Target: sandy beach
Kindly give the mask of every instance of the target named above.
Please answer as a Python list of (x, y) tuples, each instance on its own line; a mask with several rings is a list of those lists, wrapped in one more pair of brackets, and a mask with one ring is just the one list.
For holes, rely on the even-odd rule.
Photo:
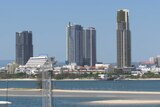
[(148, 104), (160, 104), (160, 100), (103, 100), (101, 101), (96, 101), (86, 102), (83, 104), (89, 104), (96, 105), (94, 104), (98, 105), (102, 105), (106, 104), (107, 105), (133, 105), (137, 104), (135, 105)]
[(56, 89), (52, 91), (55, 92), (69, 92), (76, 93), (76, 92), (83, 93), (105, 93), (118, 94), (118, 93), (121, 94), (157, 94), (155, 95), (159, 94), (160, 96), (160, 92), (151, 92), (137, 91), (103, 91), (89, 90), (66, 90)]
[[(160, 95), (160, 92), (153, 92), (139, 91), (106, 91), (92, 90), (67, 90), (59, 89), (55, 89), (51, 91), (56, 92), (60, 92), (71, 93), (69, 92), (76, 93), (105, 93), (108, 94), (106, 93), (111, 94), (153, 94)], [(21, 88), (7, 88), (9, 89), (2, 88), (4, 89), (0, 89), (0, 91), (7, 91), (5, 90), (12, 91), (40, 91), (43, 89), (35, 89)]]
[[(55, 92), (59, 92), (60, 94), (60, 92), (71, 93), (105, 93), (108, 94), (106, 93), (111, 94), (153, 94), (160, 95), (160, 92), (153, 92), (139, 91), (106, 91), (92, 90), (67, 90), (59, 89), (55, 89), (51, 91)], [(36, 89), (22, 88), (7, 88), (9, 89), (2, 88), (4, 89), (0, 89), (0, 91), (7, 91), (5, 90), (12, 91), (40, 91), (43, 89)]]
[[(87, 90), (64, 90), (57, 89), (53, 90), (53, 97), (56, 98), (62, 97), (63, 98), (83, 98), (98, 98), (101, 100), (93, 101), (83, 102), (83, 104), (97, 105), (106, 104), (111, 105), (115, 105), (136, 104), (160, 104), (160, 92), (145, 92), (127, 91), (105, 91)], [(42, 97), (42, 93), (41, 89), (21, 89), (12, 88), (8, 89), (0, 89), (0, 96), (6, 96), (6, 91), (8, 91), (8, 96), (13, 97)], [(103, 98), (104, 100), (100, 99)]]

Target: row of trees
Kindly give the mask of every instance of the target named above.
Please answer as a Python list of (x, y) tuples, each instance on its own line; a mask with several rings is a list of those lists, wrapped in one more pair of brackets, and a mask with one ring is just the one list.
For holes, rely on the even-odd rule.
[(10, 79), (14, 78), (12, 79), (17, 78), (33, 78), (35, 76), (31, 75), (27, 75), (26, 73), (19, 73), (13, 74), (9, 74), (5, 72), (0, 72), (0, 79)]
[[(74, 79), (79, 78), (84, 79), (84, 78), (88, 79), (95, 78), (96, 79), (97, 78), (99, 73), (94, 73), (90, 72), (88, 73), (86, 72), (81, 74), (79, 73), (74, 73), (64, 72), (66, 73), (54, 74), (53, 73), (52, 78), (57, 79)], [(31, 75), (24, 73), (9, 74), (8, 74), (5, 72), (0, 72), (0, 79), (9, 79), (20, 78), (24, 79), (22, 78), (34, 78), (32, 79), (36, 78), (34, 79), (38, 78), (41, 78), (42, 76), (42, 74), (40, 73), (35, 75)]]
[[(60, 80), (58, 79), (77, 79), (75, 78), (84, 79), (98, 79), (99, 77), (98, 75), (102, 73), (95, 72), (97, 73), (90, 72), (78, 73), (74, 73), (64, 72), (59, 74), (54, 74), (53, 73), (52, 78)], [(160, 74), (156, 74), (152, 72), (148, 71), (150, 72), (144, 73), (144, 74), (140, 76), (141, 75), (135, 75), (137, 76), (130, 75), (132, 74), (128, 72), (128, 73), (121, 72), (114, 70), (116, 71), (108, 72), (106, 73), (108, 77), (112, 77), (113, 75), (118, 77), (121, 76), (125, 76), (127, 78), (136, 78), (134, 79), (139, 78), (160, 78)], [(0, 72), (0, 79), (7, 79), (22, 78), (34, 78), (32, 79), (36, 78), (34, 79), (38, 78), (41, 78), (41, 73), (34, 75), (29, 75), (25, 73), (9, 74), (8, 74), (5, 72)]]

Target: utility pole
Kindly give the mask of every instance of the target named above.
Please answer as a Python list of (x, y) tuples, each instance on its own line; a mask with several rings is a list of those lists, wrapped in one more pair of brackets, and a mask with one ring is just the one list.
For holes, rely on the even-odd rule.
[(53, 99), (52, 101), (52, 71), (50, 70), (43, 70), (42, 73), (42, 97), (43, 95), (42, 102), (42, 107), (55, 107), (53, 106), (52, 105), (53, 101), (52, 103)]
[(53, 67), (56, 63), (54, 56), (53, 59), (52, 57), (49, 61), (48, 59), (47, 61), (42, 68), (42, 107), (54, 107), (52, 93), (53, 86), (52, 85), (52, 79)]

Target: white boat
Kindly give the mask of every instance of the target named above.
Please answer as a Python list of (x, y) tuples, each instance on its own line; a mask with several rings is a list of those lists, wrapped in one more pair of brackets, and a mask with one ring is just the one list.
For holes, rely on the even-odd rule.
[(11, 104), (13, 103), (6, 101), (0, 101), (0, 105), (4, 105)]

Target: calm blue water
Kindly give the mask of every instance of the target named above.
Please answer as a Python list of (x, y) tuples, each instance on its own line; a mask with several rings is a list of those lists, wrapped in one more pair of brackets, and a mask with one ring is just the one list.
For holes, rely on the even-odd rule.
[(14, 60), (0, 60), (0, 67), (5, 67), (7, 64), (12, 62)]
[[(90, 81), (53, 81), (54, 88), (57, 89), (66, 89), (87, 90), (109, 90), (126, 91), (160, 91), (160, 80), (128, 80), (110, 81), (104, 81), (92, 80)], [(8, 81), (8, 87), (11, 88), (38, 88), (38, 85), (36, 81)], [(7, 81), (0, 81), (0, 88), (6, 88)]]
[[(139, 80), (141, 81), (136, 80), (130, 81), (132, 80), (126, 80), (124, 81), (53, 81), (54, 87), (54, 88), (59, 89), (77, 89), (77, 90), (81, 89), (86, 90), (115, 90), (134, 91), (159, 91), (160, 93), (160, 80)], [(92, 105), (84, 104), (85, 102), (101, 100), (109, 100), (106, 98), (64, 98), (55, 97), (54, 100), (55, 107), (160, 107), (160, 105), (120, 105)], [(13, 102), (13, 104), (8, 106), (9, 107), (41, 107), (41, 103), (42, 101), (41, 97), (9, 97), (8, 100), (12, 102)], [(9, 81), (8, 83), (8, 87), (13, 88), (37, 88), (38, 86), (36, 81)], [(0, 81), (0, 88), (5, 88), (7, 82), (3, 81)], [(0, 100), (6, 100), (6, 98), (4, 97), (0, 97)]]
[[(105, 98), (54, 98), (53, 103), (54, 101), (54, 107), (160, 107), (160, 105), (153, 104), (151, 105), (95, 105), (83, 104), (83, 103), (91, 101), (106, 100), (108, 99)], [(42, 99), (39, 97), (11, 97), (7, 99), (12, 102), (12, 105), (8, 105), (7, 107), (42, 107)], [(0, 97), (0, 100), (5, 100), (5, 98)]]
[[(54, 98), (53, 103), (54, 101), (54, 107), (160, 107), (160, 105), (153, 105), (155, 104), (149, 105), (94, 105), (84, 104), (82, 103), (91, 101), (104, 100), (108, 100), (105, 98)], [(42, 107), (42, 99), (39, 97), (33, 97), (35, 98), (31, 97), (10, 97), (8, 100), (12, 102), (12, 105), (8, 105), (7, 107)], [(0, 97), (0, 100), (5, 100), (5, 98)]]

